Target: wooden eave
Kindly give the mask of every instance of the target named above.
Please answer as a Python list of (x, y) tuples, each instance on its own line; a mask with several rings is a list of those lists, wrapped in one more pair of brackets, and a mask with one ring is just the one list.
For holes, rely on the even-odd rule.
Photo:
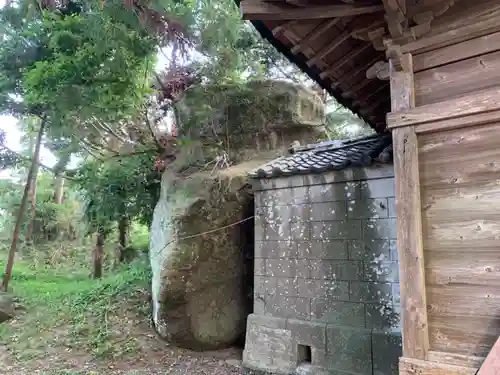
[(427, 32), (433, 17), (442, 14), (451, 0), (425, 0), (417, 3), (412, 0), (235, 0), (241, 11), (243, 19), (250, 20), (260, 35), (330, 94), (342, 105), (354, 112), (379, 133), (387, 131), (386, 115), (390, 110), (390, 93), (387, 67), (383, 65), (392, 52), (387, 49), (392, 40), (407, 42), (408, 36), (414, 37), (419, 34)]

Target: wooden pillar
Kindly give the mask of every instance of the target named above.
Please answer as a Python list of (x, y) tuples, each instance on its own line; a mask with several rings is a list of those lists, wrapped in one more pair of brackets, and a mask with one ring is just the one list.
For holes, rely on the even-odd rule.
[[(429, 345), (423, 252), (419, 174), (417, 138), (414, 126), (395, 127), (392, 132), (393, 136), (395, 179), (397, 224), (397, 244), (400, 266), (401, 313), (403, 348), (403, 357), (426, 360), (428, 355)], [(412, 56), (406, 53), (397, 64), (390, 59), (390, 72), (391, 102), (392, 112), (401, 112), (415, 107), (415, 101)]]

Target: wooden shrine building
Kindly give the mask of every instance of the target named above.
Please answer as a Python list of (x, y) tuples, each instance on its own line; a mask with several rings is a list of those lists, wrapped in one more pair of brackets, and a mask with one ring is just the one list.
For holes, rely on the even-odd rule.
[(251, 21), (264, 37), (341, 103), (361, 117), (379, 133), (392, 132), (393, 139), (398, 251), (400, 270), (401, 311), (403, 354), (399, 362), (400, 375), (473, 375), (500, 374), (500, 350), (494, 346), (500, 334), (500, 0), (241, 0), (240, 7), (243, 18)]

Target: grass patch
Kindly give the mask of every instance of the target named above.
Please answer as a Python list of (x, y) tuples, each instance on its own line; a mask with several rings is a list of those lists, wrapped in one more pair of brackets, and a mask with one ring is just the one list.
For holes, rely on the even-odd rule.
[[(114, 269), (109, 268), (105, 270), (105, 276), (100, 280), (89, 279), (89, 270), (87, 264), (70, 260), (53, 264), (32, 258), (16, 259), (11, 283), (12, 293), (18, 299), (25, 312), (20, 314), (13, 322), (0, 325), (0, 342), (5, 345), (16, 360), (24, 360), (40, 358), (50, 352), (65, 351), (69, 352), (84, 350), (93, 356), (101, 358), (118, 358), (137, 349), (138, 344), (133, 332), (138, 323), (145, 321), (149, 315), (149, 303), (145, 293), (149, 288), (150, 274), (147, 257), (142, 254), (140, 258)], [(0, 267), (4, 268), (4, 263), (0, 262)]]

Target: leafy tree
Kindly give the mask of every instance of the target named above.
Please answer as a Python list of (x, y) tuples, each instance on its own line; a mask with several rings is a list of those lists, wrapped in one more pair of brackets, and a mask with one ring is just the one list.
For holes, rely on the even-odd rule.
[(89, 228), (89, 232), (98, 232), (96, 245), (93, 251), (94, 266), (93, 271), (93, 276), (98, 279), (102, 274), (102, 263), (104, 242), (113, 229), (117, 227), (119, 232), (118, 257), (120, 261), (128, 260), (133, 251), (128, 244), (128, 235), (132, 221), (136, 220), (146, 223), (150, 223), (154, 207), (158, 198), (157, 194), (159, 190), (159, 173), (153, 166), (154, 156), (150, 152), (131, 156), (119, 158), (119, 160), (109, 159), (105, 162), (95, 160), (87, 162), (78, 172), (77, 176), (80, 188), (85, 201), (85, 215)]
[(2, 288), (7, 289), (23, 216), (36, 170), (41, 141), (46, 131), (49, 137), (77, 137), (82, 140), (89, 139), (99, 143), (101, 134), (96, 124), (105, 121), (117, 124), (121, 120), (127, 119), (143, 104), (149, 88), (144, 84), (144, 78), (152, 62), (158, 38), (140, 26), (137, 18), (125, 17), (134, 13), (115, 3), (107, 1), (100, 10), (97, 4), (67, 2), (51, 10), (39, 9), (28, 17), (26, 13), (29, 2), (22, 1), (18, 6), (9, 5), (0, 10), (0, 82), (0, 114), (12, 114), (18, 117), (35, 116), (41, 118), (34, 155), (14, 232)]

